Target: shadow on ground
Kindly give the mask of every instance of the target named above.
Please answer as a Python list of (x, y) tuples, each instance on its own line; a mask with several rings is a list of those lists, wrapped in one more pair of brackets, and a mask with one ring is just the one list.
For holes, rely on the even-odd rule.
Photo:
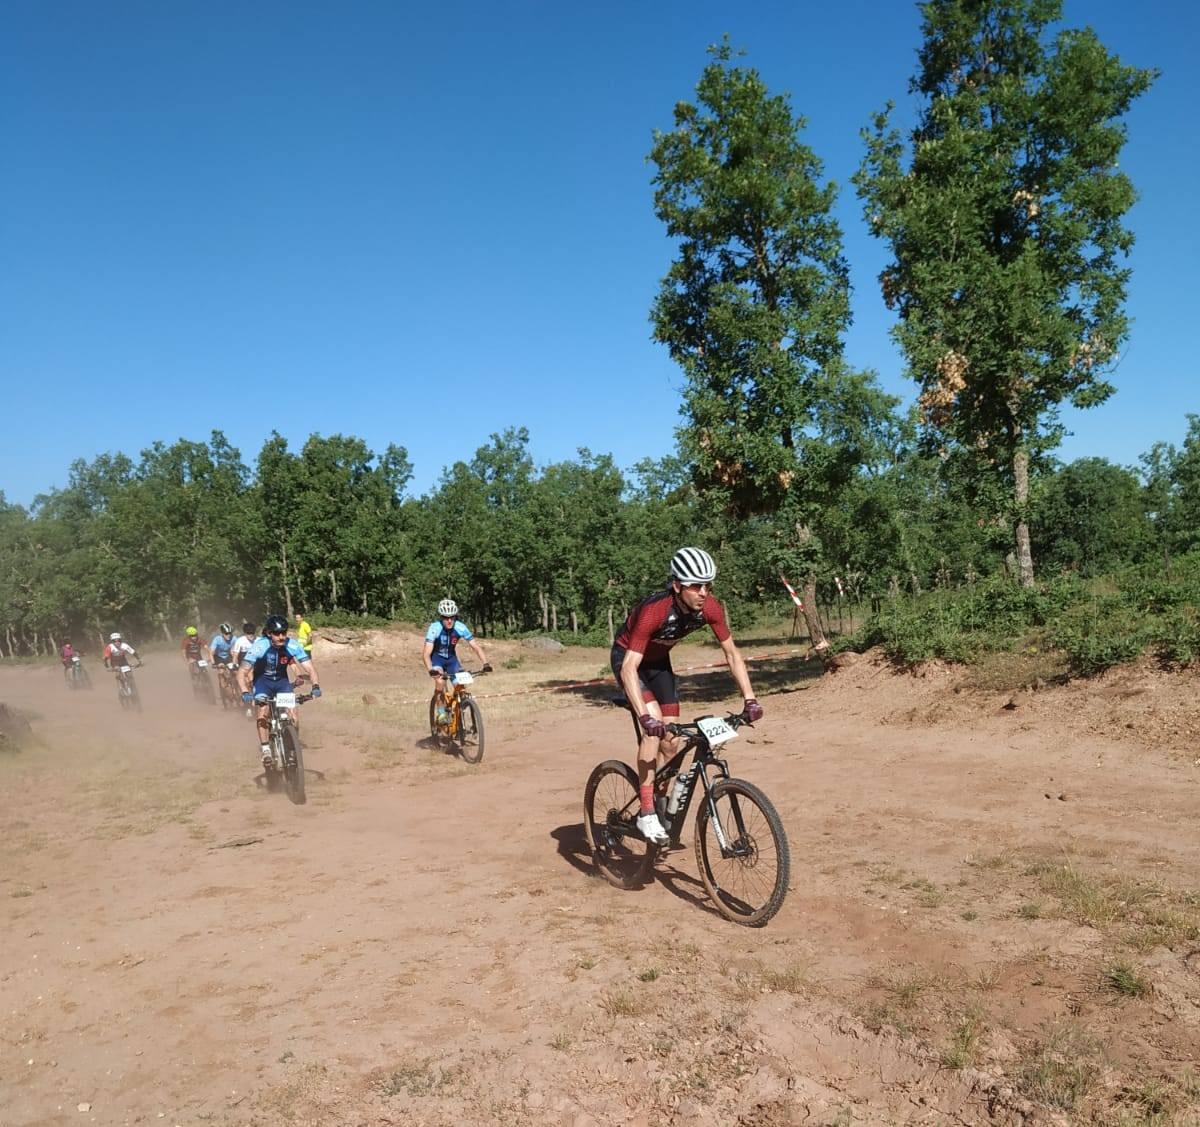
[[(755, 662), (749, 666), (752, 683), (759, 700), (776, 694), (798, 691), (821, 677), (821, 662), (801, 660), (798, 656)], [(727, 669), (723, 668), (701, 672), (679, 674), (680, 695), (685, 700), (714, 700), (736, 695), (736, 688)], [(563, 679), (549, 679), (537, 683), (536, 689), (555, 691), (596, 706), (609, 707), (618, 690), (613, 680), (579, 684)]]
[[(619, 890), (634, 894), (650, 890), (661, 884), (674, 896), (688, 905), (723, 920), (723, 916), (714, 908), (701, 881), (695, 877), (676, 868), (671, 862), (671, 857), (688, 850), (689, 846), (683, 844), (661, 852), (648, 882), (639, 889)], [(605, 880), (593, 862), (583, 823), (575, 823), (560, 826), (550, 832), (550, 836), (556, 841), (558, 854), (575, 869), (592, 879)]]

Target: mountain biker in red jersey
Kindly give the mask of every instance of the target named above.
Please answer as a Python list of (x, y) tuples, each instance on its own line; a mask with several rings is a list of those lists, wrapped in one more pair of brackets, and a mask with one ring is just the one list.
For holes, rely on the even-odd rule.
[(183, 658), (190, 672), (195, 672), (197, 662), (204, 658), (205, 647), (195, 626), (188, 626), (181, 641), (180, 650)]
[(672, 557), (670, 582), (666, 589), (651, 595), (634, 607), (615, 640), (610, 659), (615, 676), (640, 724), (643, 734), (637, 756), (640, 810), (636, 828), (650, 841), (659, 845), (669, 840), (654, 808), (653, 784), (656, 767), (677, 751), (676, 738), (667, 734), (665, 723), (681, 715), (675, 676), (670, 663), (670, 650), (682, 637), (709, 625), (720, 644), (732, 676), (744, 698), (744, 715), (750, 723), (762, 718), (763, 709), (754, 696), (746, 665), (729, 631), (723, 607), (711, 594), (717, 568), (711, 556), (700, 548), (683, 547)]

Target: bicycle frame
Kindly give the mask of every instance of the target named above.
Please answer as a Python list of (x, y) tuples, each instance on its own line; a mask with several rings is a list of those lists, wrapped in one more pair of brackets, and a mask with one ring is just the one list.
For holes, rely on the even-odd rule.
[(281, 770), (284, 765), (282, 759), (282, 738), (284, 730), (290, 726), (296, 727), (293, 715), (300, 705), (311, 699), (311, 695), (307, 694), (295, 695), (295, 703), (293, 707), (280, 706), (274, 697), (269, 698), (269, 723), (270, 743), (273, 755), (278, 747), (281, 756), (280, 761), (277, 765)]
[[(714, 753), (703, 733), (698, 730), (695, 721), (691, 724), (668, 724), (667, 728), (672, 734), (685, 737), (684, 745), (655, 771), (656, 809), (672, 846), (677, 846), (696, 790), (697, 778), (702, 783), (704, 791), (703, 801), (708, 803), (712, 824), (724, 859), (747, 855), (746, 830), (739, 805), (735, 803), (732, 807), (741, 846), (728, 842), (712, 797), (712, 791), (716, 782), (731, 777), (727, 761)], [(667, 812), (665, 801), (659, 809), (657, 799), (663, 786), (678, 775), (689, 752), (695, 752), (687, 770), (690, 775), (675, 813)], [(610, 824), (609, 828), (614, 834), (642, 840), (640, 833), (621, 820), (630, 816), (627, 807)], [(741, 718), (732, 713), (725, 720), (736, 727)], [(642, 734), (637, 718), (632, 717), (639, 742)], [(716, 779), (710, 782), (708, 768), (714, 768)], [(671, 789), (668, 785), (666, 792), (668, 802)], [(638, 802), (636, 795), (630, 806)]]
[[(445, 735), (452, 738), (457, 735), (462, 723), (462, 702), (472, 696), (468, 685), (460, 684), (452, 676), (442, 676), (442, 689), (434, 688), (435, 696), (447, 711), (449, 719), (443, 730)], [(471, 673), (472, 677), (482, 675), (482, 673)]]

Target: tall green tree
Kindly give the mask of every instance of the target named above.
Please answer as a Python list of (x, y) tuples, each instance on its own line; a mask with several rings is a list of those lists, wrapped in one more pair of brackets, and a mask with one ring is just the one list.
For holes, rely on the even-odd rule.
[(918, 119), (906, 145), (886, 109), (865, 133), (868, 154), (855, 178), (872, 232), (890, 246), (893, 260), (880, 277), (885, 301), (900, 317), (895, 334), (906, 355), (910, 374), (920, 385), (926, 425), (941, 444), (968, 450), (986, 476), (1003, 483), (1022, 585), (1035, 582), (1029, 534), (1029, 468), (1059, 440), (1058, 407), (1065, 400), (1079, 407), (1095, 406), (1114, 392), (1106, 378), (1129, 331), (1124, 304), (1129, 271), (1122, 263), (1134, 240), (1122, 220), (1136, 198), (1132, 183), (1116, 164), (1127, 133), (1121, 118), (1154, 78), (1154, 72), (1125, 65), (1106, 50), (1091, 29), (1050, 31), (1061, 14), (1061, 0), (930, 0), (922, 5), (924, 40), (910, 91), (922, 99)]
[(799, 139), (804, 125), (784, 95), (771, 94), (757, 71), (735, 65), (729, 42), (712, 48), (692, 102), (675, 106), (673, 131), (656, 132), (652, 151), (655, 212), (679, 250), (662, 283), (651, 313), (655, 339), (664, 343), (686, 376), (680, 452), (694, 465), (698, 488), (737, 518), (769, 512), (779, 533), (778, 560), (806, 584), (809, 632), (818, 647), (825, 643), (815, 608), (815, 577), (821, 554), (816, 524), (823, 505), (854, 474), (857, 455), (837, 429), (849, 416), (836, 412), (838, 401), (870, 398), (876, 393), (868, 378), (849, 372), (841, 362), (842, 335), (850, 320), (848, 275), (840, 229), (832, 214), (837, 188), (824, 180), (821, 160)]
[(1083, 458), (1070, 463), (1042, 482), (1041, 497), (1031, 523), (1031, 538), (1046, 566), (1090, 576), (1099, 575), (1145, 559), (1153, 544), (1153, 528), (1146, 513), (1144, 489), (1136, 473), (1101, 458)]
[(1200, 415), (1188, 414), (1188, 425), (1182, 448), (1170, 443), (1158, 442), (1141, 458), (1144, 487), (1144, 503), (1153, 528), (1157, 547), (1168, 567), (1174, 554), (1200, 546)]

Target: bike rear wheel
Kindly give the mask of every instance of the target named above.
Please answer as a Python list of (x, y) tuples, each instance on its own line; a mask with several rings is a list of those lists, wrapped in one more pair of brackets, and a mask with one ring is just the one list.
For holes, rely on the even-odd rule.
[(481, 711), (478, 704), (470, 697), (460, 701), (460, 713), (458, 730), (456, 737), (462, 759), (471, 764), (478, 764), (483, 757), (484, 745), (484, 726)]
[(293, 804), (300, 805), (306, 804), (305, 777), (301, 742), (295, 728), (289, 724), (285, 728), (282, 734), (282, 741), (284, 754), (283, 770), (287, 796)]
[(641, 887), (649, 877), (659, 849), (643, 838), (636, 829), (639, 804), (637, 776), (630, 766), (622, 761), (610, 760), (599, 764), (592, 772), (585, 787), (584, 806), (585, 831), (599, 872), (614, 886), (627, 890)]
[(772, 803), (760, 789), (745, 780), (730, 778), (717, 781), (711, 792), (712, 802), (729, 850), (723, 854), (708, 800), (701, 801), (695, 824), (695, 846), (697, 861), (706, 890), (720, 912), (733, 922), (746, 926), (761, 927), (770, 921), (782, 905), (787, 892), (790, 875), (790, 853), (782, 822)]

